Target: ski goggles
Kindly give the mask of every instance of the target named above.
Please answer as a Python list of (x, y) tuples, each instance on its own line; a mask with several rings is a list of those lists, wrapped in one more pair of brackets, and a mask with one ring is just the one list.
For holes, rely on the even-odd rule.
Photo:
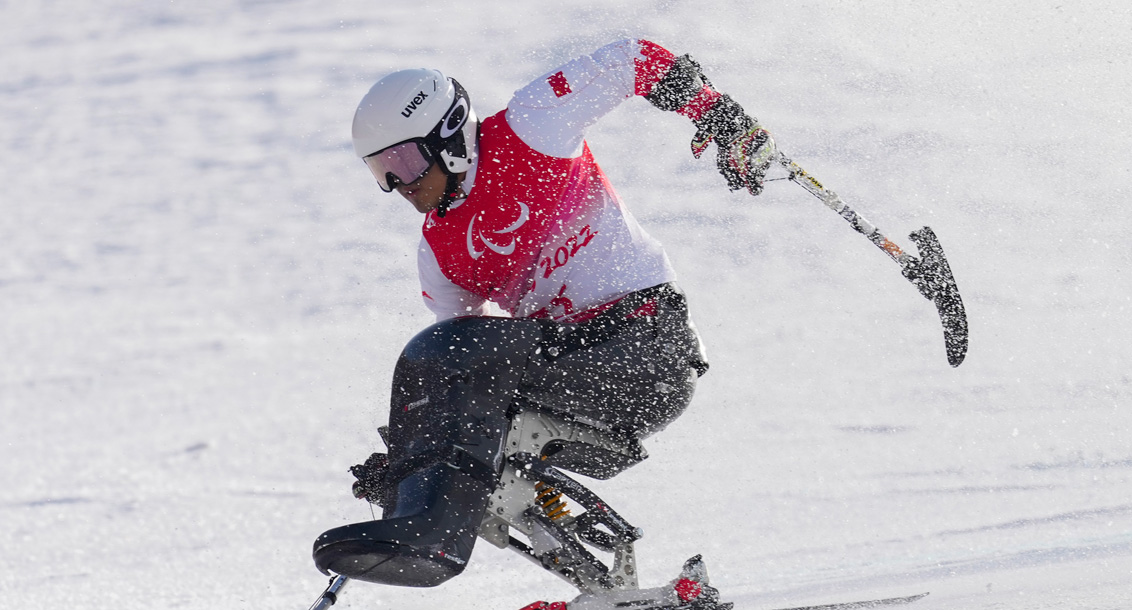
[(385, 148), (362, 159), (376, 178), (381, 190), (391, 193), (398, 184), (409, 184), (418, 180), (425, 175), (434, 162), (434, 158), (432, 154), (421, 140), (410, 140)]

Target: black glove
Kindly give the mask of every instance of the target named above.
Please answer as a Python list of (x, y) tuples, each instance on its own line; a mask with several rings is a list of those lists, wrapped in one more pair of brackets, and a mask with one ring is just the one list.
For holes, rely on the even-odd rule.
[[(717, 146), (717, 168), (732, 190), (745, 188), (753, 195), (761, 194), (766, 171), (778, 152), (773, 139), (757, 121), (746, 114), (741, 106), (727, 95), (720, 95), (709, 109), (695, 122), (697, 132), (692, 142), (692, 152), (698, 159), (713, 140)], [(703, 74), (699, 65), (688, 54), (675, 59), (669, 70), (646, 97), (654, 106), (667, 111), (680, 111), (698, 97), (705, 87), (711, 89), (711, 84)]]
[(366, 460), (364, 464), (352, 466), (349, 471), (357, 478), (352, 487), (354, 496), (359, 499), (364, 499), (385, 508), (388, 497), (384, 480), (389, 465), (388, 456), (383, 453), (374, 453)]
[(714, 105), (696, 122), (697, 132), (692, 141), (692, 152), (698, 159), (711, 141), (715, 141), (717, 148), (717, 168), (732, 190), (746, 189), (753, 195), (759, 195), (762, 191), (766, 172), (778, 152), (773, 138), (756, 120), (745, 114), (741, 106), (727, 95), (721, 95)]

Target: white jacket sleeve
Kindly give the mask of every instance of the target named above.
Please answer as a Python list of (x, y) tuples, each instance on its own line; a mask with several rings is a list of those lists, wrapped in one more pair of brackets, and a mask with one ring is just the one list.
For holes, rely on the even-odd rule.
[(418, 270), (422, 292), (422, 297), (427, 307), (435, 314), (438, 321), (456, 317), (473, 315), (478, 316), (488, 315), (489, 311), (486, 300), (454, 284), (444, 275), (432, 250), (426, 240), (422, 237), (418, 251)]
[(574, 157), (581, 153), (585, 130), (625, 100), (635, 94), (636, 74), (636, 61), (648, 60), (642, 53), (640, 41), (631, 39), (610, 44), (599, 49), (592, 54), (575, 59), (535, 80), (515, 93), (507, 108), (507, 122), (516, 133), (530, 148), (547, 155), (565, 158)]

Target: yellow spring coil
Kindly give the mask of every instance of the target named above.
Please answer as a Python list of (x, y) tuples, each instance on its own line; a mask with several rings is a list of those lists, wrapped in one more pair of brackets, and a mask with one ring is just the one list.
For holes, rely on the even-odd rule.
[(544, 510), (548, 518), (554, 521), (566, 516), (571, 515), (563, 498), (563, 494), (553, 487), (542, 482), (537, 482), (535, 487), (537, 494), (536, 501)]

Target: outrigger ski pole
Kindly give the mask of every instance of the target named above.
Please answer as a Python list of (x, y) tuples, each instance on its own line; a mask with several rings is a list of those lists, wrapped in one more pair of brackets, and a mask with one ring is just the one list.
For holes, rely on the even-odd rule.
[(325, 610), (336, 603), (338, 600), (338, 596), (349, 580), (348, 576), (340, 575), (332, 577), (327, 588), (311, 607), (310, 610)]
[(920, 259), (908, 253), (886, 237), (873, 225), (844, 203), (836, 193), (828, 189), (785, 155), (778, 153), (775, 160), (789, 172), (789, 179), (803, 187), (844, 219), (858, 232), (865, 236), (900, 265), (902, 273), (937, 309), (943, 326), (946, 353), (949, 364), (953, 367), (959, 366), (964, 360), (968, 346), (968, 326), (964, 307), (953, 275), (942, 248), (934, 232), (927, 226), (910, 234), (910, 239), (919, 247)]

